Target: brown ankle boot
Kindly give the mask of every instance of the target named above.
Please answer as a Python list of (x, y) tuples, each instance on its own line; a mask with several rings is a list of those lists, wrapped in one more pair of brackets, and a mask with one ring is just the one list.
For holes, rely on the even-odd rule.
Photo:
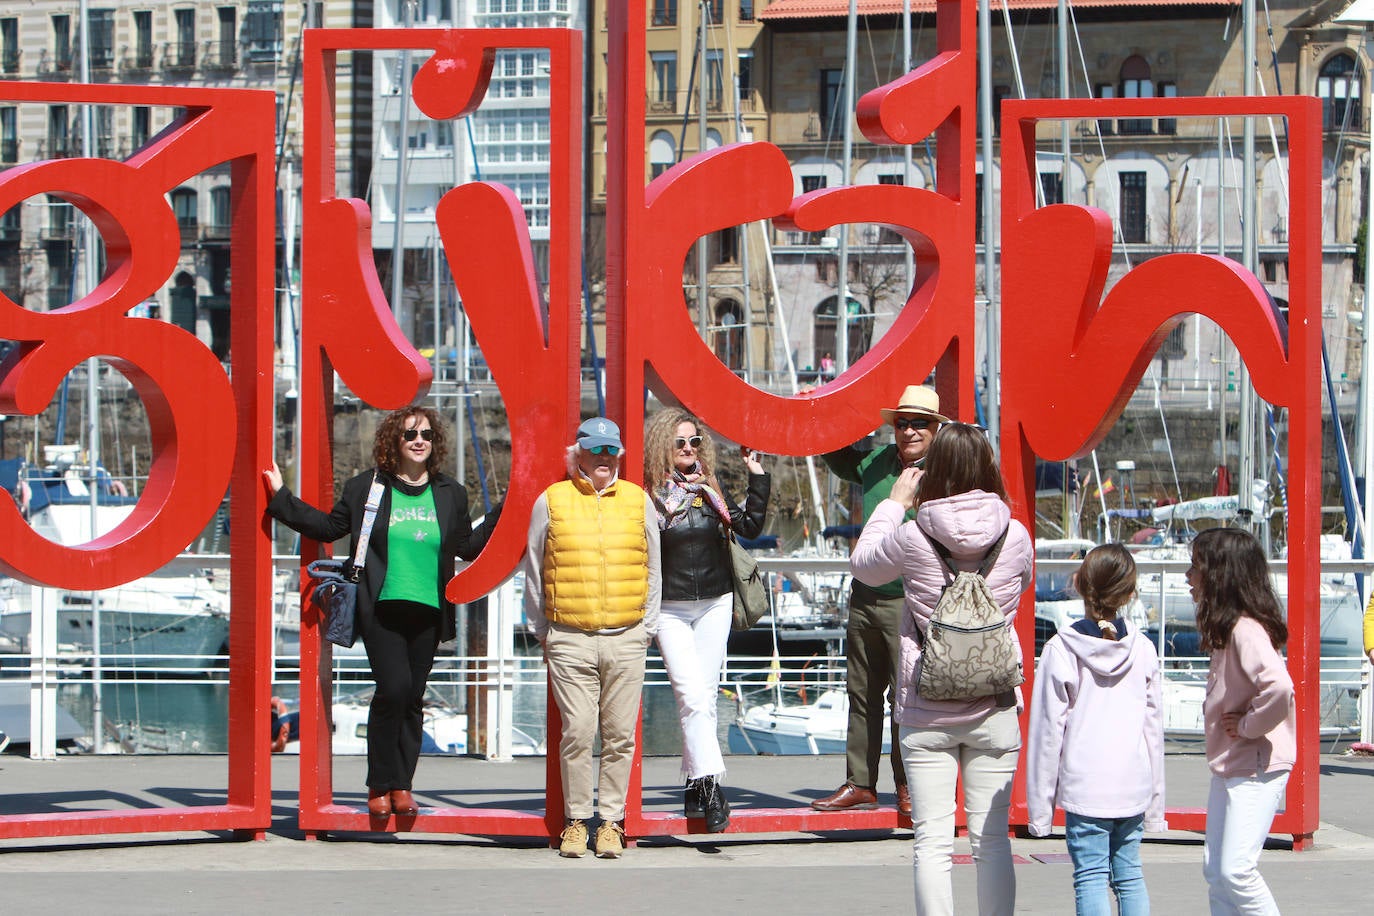
[(419, 813), (419, 809), (410, 790), (392, 790), (390, 794), (391, 807), (396, 815), (412, 816)]
[(387, 790), (369, 788), (367, 805), (370, 816), (376, 819), (385, 819), (390, 817), (392, 813), (392, 804), (390, 794)]

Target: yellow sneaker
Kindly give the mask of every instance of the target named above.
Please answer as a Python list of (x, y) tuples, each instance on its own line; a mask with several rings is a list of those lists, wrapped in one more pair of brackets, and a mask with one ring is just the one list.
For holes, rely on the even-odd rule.
[(624, 831), (616, 822), (605, 822), (598, 828), (595, 839), (596, 857), (606, 859), (612, 859), (619, 858), (625, 850)]
[(561, 841), (559, 849), (559, 856), (572, 858), (584, 856), (587, 852), (588, 829), (581, 819), (571, 819), (561, 834)]

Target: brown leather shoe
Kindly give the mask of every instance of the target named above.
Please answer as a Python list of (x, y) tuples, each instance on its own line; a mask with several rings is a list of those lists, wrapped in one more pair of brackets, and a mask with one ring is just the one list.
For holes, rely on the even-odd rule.
[(392, 804), (390, 794), (387, 790), (379, 790), (369, 788), (367, 805), (370, 816), (377, 819), (385, 819), (390, 817), (392, 813)]
[(819, 811), (864, 810), (874, 809), (878, 807), (877, 797), (872, 789), (860, 787), (850, 783), (846, 783), (830, 795), (812, 802), (810, 807)]
[(912, 813), (912, 807), (910, 791), (908, 784), (896, 784), (896, 790), (897, 808), (900, 814), (910, 817)]
[(391, 807), (396, 815), (411, 816), (418, 814), (419, 810), (410, 790), (392, 790), (390, 794)]

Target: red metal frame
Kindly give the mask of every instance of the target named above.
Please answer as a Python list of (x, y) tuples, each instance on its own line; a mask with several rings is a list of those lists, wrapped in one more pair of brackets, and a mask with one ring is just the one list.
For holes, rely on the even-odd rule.
[[(0, 210), (44, 192), (70, 202), (95, 223), (105, 243), (108, 267), (99, 285), (83, 299), (57, 310), (37, 314), (0, 299), (0, 335), (21, 345), (0, 367), (0, 411), (31, 416), (46, 409), (66, 372), (91, 356), (102, 356), (132, 382), (148, 412), (154, 456), (144, 494), (125, 522), (103, 536), (74, 548), (56, 545), (32, 532), (11, 499), (0, 499), (0, 569), (17, 578), (55, 587), (103, 589), (136, 579), (167, 564), (204, 529), (228, 488), (235, 492), (231, 510), (231, 591), (227, 802), (221, 805), (0, 816), (0, 837), (66, 836), (160, 831), (229, 830), (260, 837), (270, 824), (269, 746), (261, 738), (270, 700), (271, 566), (261, 469), (271, 458), (271, 437), (261, 435), (272, 419), (273, 155), (271, 130), (241, 130), (240, 124), (273, 124), (275, 99), (271, 92), (6, 82), (0, 92), (8, 102), (182, 107), (185, 115), (124, 162), (96, 159), (53, 160), (14, 167), (0, 174)], [(207, 348), (173, 324), (127, 315), (168, 281), (181, 238), (165, 194), (193, 176), (226, 161), (230, 165), (232, 218), (231, 379)]]
[[(430, 118), (456, 118), (477, 109), (487, 88), (497, 49), (547, 48), (551, 67), (550, 281), (547, 314), (536, 281), (523, 209), (509, 188), (481, 181), (449, 190), (438, 206), (435, 219), (465, 308), (503, 398), (511, 422), (512, 476), (501, 519), (481, 556), (447, 585), (452, 601), (472, 600), (499, 585), (521, 558), (532, 503), (548, 485), (566, 475), (562, 448), (549, 446), (569, 437), (578, 419), (580, 258), (581, 32), (561, 29), (400, 30), (335, 29), (305, 32), (303, 237), (310, 241), (302, 256), (302, 492), (318, 506), (333, 504), (332, 417), (334, 371), (364, 402), (393, 409), (421, 398), (432, 380), (430, 367), (398, 329), (375, 272), (371, 248), (370, 213), (364, 201), (336, 197), (334, 163), (335, 68), (340, 50), (415, 50), (429, 54), (414, 83), (414, 103)], [(310, 836), (325, 831), (374, 829), (364, 808), (333, 803), (329, 720), (332, 698), (332, 647), (320, 641), (317, 615), (309, 609), (302, 618), (301, 693), (300, 825)], [(427, 809), (416, 818), (392, 818), (389, 829), (491, 835), (557, 835), (562, 825), (555, 753), (547, 782), (549, 816), (490, 809)], [(320, 553), (321, 545), (305, 546), (302, 562)]]
[[(1013, 501), (1023, 522), (1033, 526), (1034, 456), (1061, 461), (1089, 454), (1116, 421), (1161, 342), (1186, 314), (1196, 313), (1216, 321), (1234, 341), (1261, 398), (1289, 410), (1288, 519), (1289, 551), (1288, 664), (1296, 689), (1299, 758), (1288, 783), (1286, 810), (1275, 819), (1274, 830), (1293, 834), (1296, 849), (1308, 847), (1319, 820), (1319, 536), (1321, 427), (1319, 377), (1321, 306), (1320, 190), (1321, 186), (1320, 103), (1315, 97), (1285, 96), (1276, 98), (1191, 98), (1126, 100), (1004, 101), (1002, 111), (1003, 159), (1002, 188), (1003, 277), (1002, 460)], [(1039, 121), (1151, 117), (1243, 117), (1279, 116), (1287, 121), (1289, 210), (1289, 317), (1283, 328), (1260, 281), (1234, 261), (1210, 255), (1174, 254), (1154, 258), (1129, 271), (1104, 298), (1102, 294), (1113, 236), (1109, 216), (1093, 208), (1064, 205), (1035, 208), (1035, 131)], [(1206, 810), (1172, 808), (1167, 815), (1172, 828), (1203, 830)], [(1024, 645), (1034, 645), (1033, 592), (1024, 595), (1017, 625)], [(1016, 815), (1025, 818), (1024, 787), (1018, 774)]]

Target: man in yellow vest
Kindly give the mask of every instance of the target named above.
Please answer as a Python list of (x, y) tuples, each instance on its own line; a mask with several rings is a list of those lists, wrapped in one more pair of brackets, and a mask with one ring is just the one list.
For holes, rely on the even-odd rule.
[(550, 684), (562, 719), (563, 733), (559, 749), (566, 824), (561, 837), (560, 856), (577, 858), (587, 853), (588, 821), (593, 815), (592, 745), (599, 728), (602, 747), (597, 791), (602, 822), (595, 835), (596, 856), (616, 859), (625, 851), (623, 821), (632, 764), (647, 645), (656, 633), (661, 593), (659, 534), (654, 509), (642, 487), (618, 478), (624, 449), (616, 423), (598, 416), (578, 426), (576, 444), (568, 449), (569, 479), (550, 486), (533, 506), (524, 565), (524, 610), (531, 630), (544, 648)]

